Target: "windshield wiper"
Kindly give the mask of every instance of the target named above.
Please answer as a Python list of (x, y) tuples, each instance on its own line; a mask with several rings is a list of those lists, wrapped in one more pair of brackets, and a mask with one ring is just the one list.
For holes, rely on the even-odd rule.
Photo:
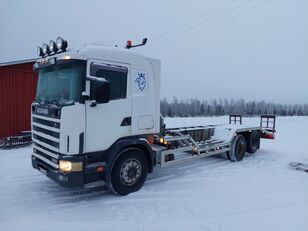
[(53, 100), (49, 102), (51, 103), (50, 104), (54, 105), (59, 106), (59, 103), (57, 101)]
[(59, 102), (58, 104), (57, 100), (53, 99), (47, 99), (41, 102), (43, 102), (44, 105), (44, 103), (54, 105), (59, 106)]

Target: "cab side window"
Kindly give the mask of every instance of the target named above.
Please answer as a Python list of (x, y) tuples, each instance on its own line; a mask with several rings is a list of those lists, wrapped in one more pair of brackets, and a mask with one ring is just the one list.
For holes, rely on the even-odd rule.
[[(93, 75), (96, 77), (100, 77), (110, 82), (110, 100), (124, 99), (127, 95), (127, 69), (125, 68), (106, 67), (104, 66), (92, 65), (94, 66), (91, 66), (91, 75), (95, 74)], [(92, 91), (92, 86), (91, 89)]]

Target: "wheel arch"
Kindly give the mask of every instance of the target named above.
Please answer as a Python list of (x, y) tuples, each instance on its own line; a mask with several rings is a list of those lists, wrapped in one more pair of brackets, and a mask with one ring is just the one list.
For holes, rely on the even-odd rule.
[(142, 150), (145, 154), (147, 158), (149, 165), (149, 172), (153, 172), (154, 162), (154, 155), (149, 143), (148, 142), (145, 138), (131, 137), (129, 138), (120, 140), (115, 143), (110, 150), (109, 155), (108, 161), (107, 162), (107, 166), (109, 166), (109, 170), (107, 174), (106, 175), (106, 186), (112, 191), (114, 191), (111, 181), (111, 175), (112, 169), (117, 159), (124, 153), (126, 149), (133, 148), (137, 148)]
[(125, 149), (132, 148), (137, 148), (142, 150), (145, 154), (147, 158), (149, 165), (149, 172), (153, 172), (154, 160), (153, 152), (152, 150), (149, 143), (148, 142), (145, 138), (130, 138), (128, 139), (120, 140), (114, 144), (112, 149), (110, 151), (110, 157), (108, 161), (108, 167), (109, 165), (111, 170), (115, 162), (123, 153)]

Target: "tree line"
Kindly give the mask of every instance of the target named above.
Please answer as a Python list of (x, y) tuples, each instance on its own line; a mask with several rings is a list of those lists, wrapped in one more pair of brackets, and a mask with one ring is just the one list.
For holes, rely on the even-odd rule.
[(163, 116), (172, 117), (183, 117), (206, 116), (217, 116), (233, 114), (240, 114), (244, 116), (252, 116), (264, 114), (271, 114), (279, 116), (308, 116), (308, 104), (290, 104), (274, 103), (270, 103), (263, 101), (247, 101), (247, 102), (243, 99), (236, 100), (232, 99), (230, 100), (226, 99), (212, 100), (209, 101), (205, 100), (201, 100), (193, 98), (191, 99), (180, 100), (173, 96), (173, 100), (170, 102), (165, 98), (161, 100), (161, 112)]

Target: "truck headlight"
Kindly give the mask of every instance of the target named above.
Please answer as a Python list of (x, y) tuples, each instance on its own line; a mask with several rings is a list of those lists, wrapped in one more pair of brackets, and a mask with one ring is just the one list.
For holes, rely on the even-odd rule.
[(73, 162), (65, 160), (60, 160), (59, 163), (59, 169), (63, 171), (63, 172), (78, 171), (82, 171), (82, 162)]

